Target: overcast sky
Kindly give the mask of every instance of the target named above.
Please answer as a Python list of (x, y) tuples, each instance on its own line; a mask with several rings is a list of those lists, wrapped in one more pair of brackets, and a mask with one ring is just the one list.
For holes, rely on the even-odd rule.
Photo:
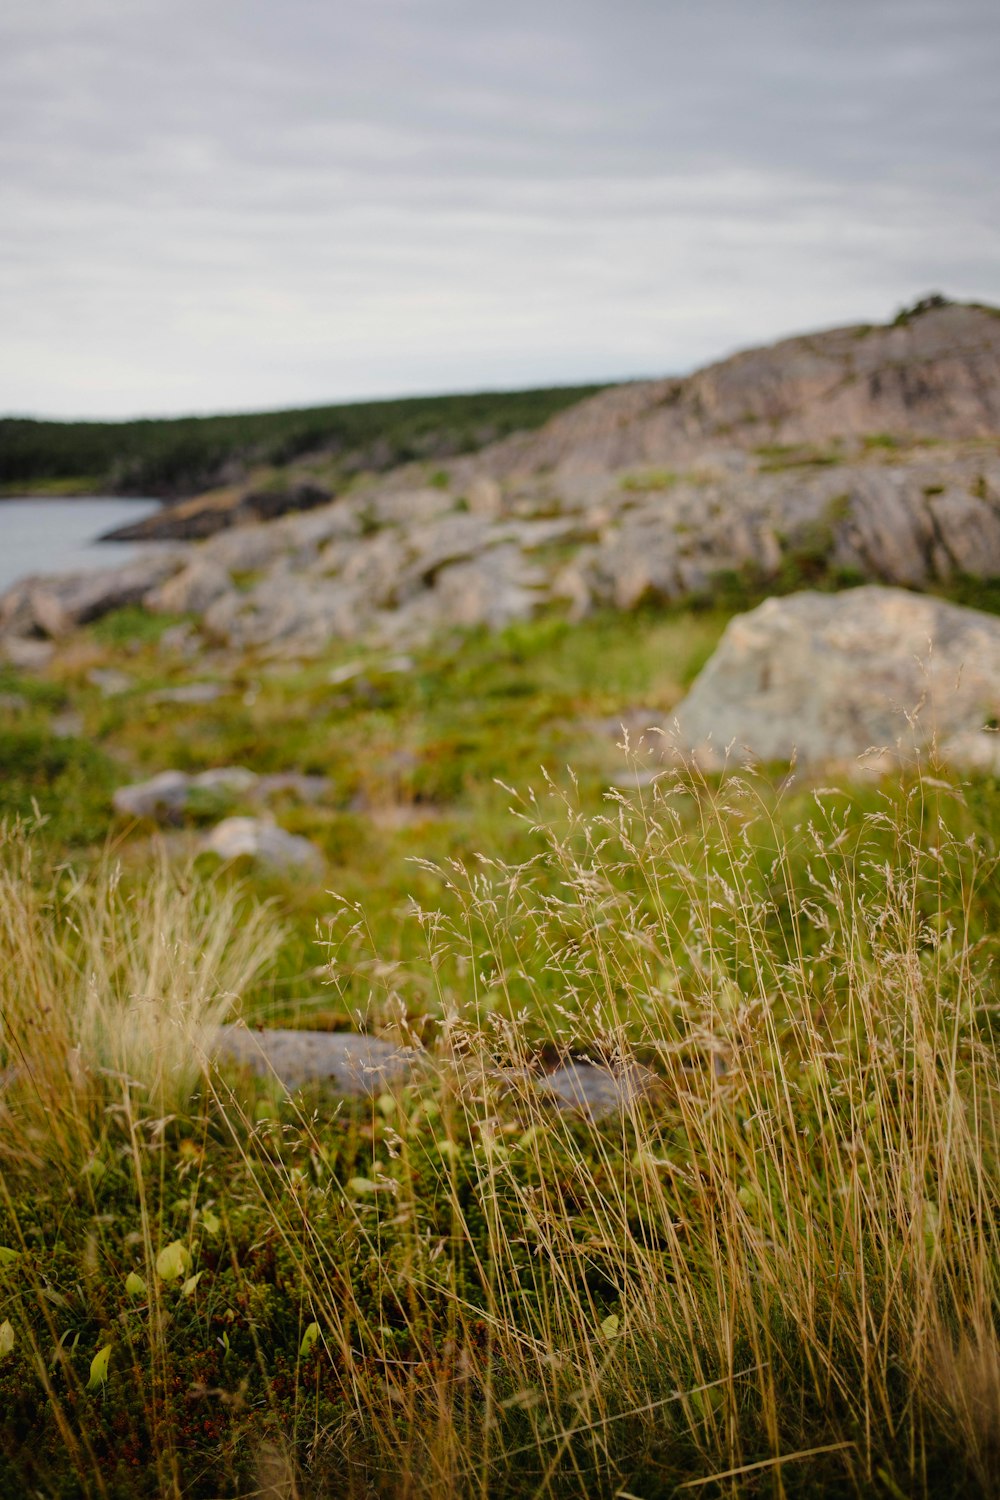
[(928, 289), (1000, 302), (1000, 7), (992, 0), (379, 0), (5, 0), (0, 10), (0, 411), (52, 415), (132, 415), (296, 405), (385, 394), (565, 383), (684, 371), (733, 349), (811, 327), (883, 318)]

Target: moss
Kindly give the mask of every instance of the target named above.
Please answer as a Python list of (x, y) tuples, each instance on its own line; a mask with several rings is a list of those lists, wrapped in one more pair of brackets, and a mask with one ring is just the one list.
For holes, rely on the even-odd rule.
[(147, 610), (140, 605), (127, 605), (108, 613), (88, 627), (91, 639), (102, 645), (113, 649), (157, 643), (166, 631), (184, 621), (186, 616), (155, 613)]
[(42, 726), (0, 727), (0, 817), (20, 817), (32, 823), (37, 813), (43, 818), (45, 839), (68, 845), (93, 843), (103, 839), (110, 821), (110, 793), (117, 780), (111, 761), (97, 749), (80, 738), (54, 736)]

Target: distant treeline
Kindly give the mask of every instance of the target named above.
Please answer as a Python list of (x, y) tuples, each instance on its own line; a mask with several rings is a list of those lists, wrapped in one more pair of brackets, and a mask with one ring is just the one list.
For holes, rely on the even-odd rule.
[(386, 400), (264, 413), (107, 422), (0, 418), (0, 490), (64, 488), (79, 480), (106, 492), (176, 498), (193, 494), (212, 485), (238, 479), (248, 465), (284, 465), (306, 453), (322, 451), (341, 464), (344, 472), (365, 468), (381, 470), (409, 460), (444, 458), (474, 449), (517, 430), (536, 428), (557, 412), (600, 389), (599, 385)]

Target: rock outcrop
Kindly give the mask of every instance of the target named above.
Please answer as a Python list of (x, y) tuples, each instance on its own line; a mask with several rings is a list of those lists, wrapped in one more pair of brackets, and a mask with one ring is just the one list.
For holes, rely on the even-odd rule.
[(300, 654), (321, 650), (332, 638), (362, 638), (404, 649), (448, 628), (500, 627), (555, 605), (579, 617), (598, 607), (630, 609), (648, 600), (667, 602), (834, 582), (867, 581), (917, 588), (1000, 575), (1000, 315), (977, 307), (931, 306), (888, 328), (835, 330), (737, 356), (681, 381), (648, 382), (606, 391), (555, 417), (546, 427), (457, 460), (430, 485), (420, 464), (360, 483), (348, 494), (303, 512), (222, 531), (196, 546), (153, 554), (116, 571), (18, 583), (0, 602), (0, 637), (28, 660), (32, 642), (56, 637), (119, 604), (140, 601), (150, 610), (196, 616), (206, 639), (228, 646)]
[(77, 627), (123, 606), (142, 603), (163, 583), (177, 572), (186, 555), (173, 549), (156, 549), (130, 561), (123, 566), (62, 575), (33, 575), (18, 581), (0, 597), (0, 635), (25, 638), (38, 637), (58, 638)]
[(796, 761), (801, 765), (836, 763), (876, 772), (933, 751), (944, 764), (1000, 772), (1000, 618), (901, 590), (864, 586), (837, 594), (807, 592), (767, 602), (730, 622), (717, 649), (666, 728), (669, 744), (712, 770), (746, 761)]

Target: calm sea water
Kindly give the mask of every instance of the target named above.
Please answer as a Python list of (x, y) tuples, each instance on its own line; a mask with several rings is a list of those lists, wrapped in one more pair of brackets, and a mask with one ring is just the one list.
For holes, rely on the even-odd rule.
[(125, 561), (142, 550), (142, 543), (100, 543), (96, 540), (103, 532), (142, 518), (160, 507), (158, 501), (146, 499), (123, 499), (97, 496), (68, 499), (41, 498), (0, 500), (0, 592), (26, 574), (67, 572), (113, 565)]

